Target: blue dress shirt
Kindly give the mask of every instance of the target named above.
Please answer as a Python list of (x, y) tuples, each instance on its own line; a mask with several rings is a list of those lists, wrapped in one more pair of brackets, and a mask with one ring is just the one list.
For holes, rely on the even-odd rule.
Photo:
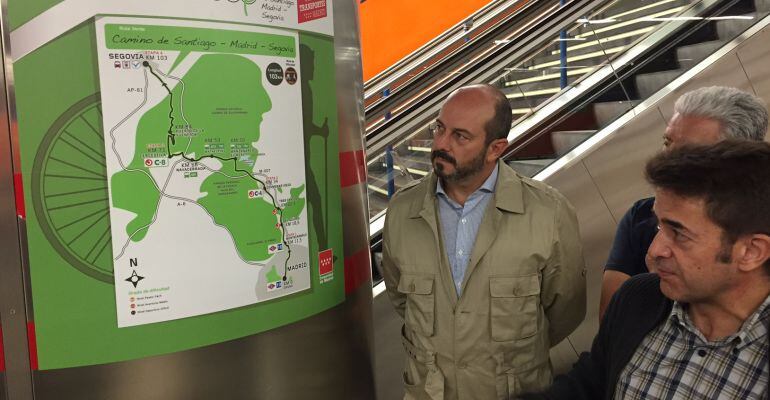
[(438, 198), (440, 226), (443, 237), (444, 245), (450, 266), (458, 297), (461, 295), (461, 288), (479, 228), (487, 206), (493, 195), (497, 179), (499, 166), (495, 166), (494, 170), (481, 186), (467, 198), (464, 205), (460, 205), (448, 196), (444, 190), (439, 179), (436, 190), (436, 194)]

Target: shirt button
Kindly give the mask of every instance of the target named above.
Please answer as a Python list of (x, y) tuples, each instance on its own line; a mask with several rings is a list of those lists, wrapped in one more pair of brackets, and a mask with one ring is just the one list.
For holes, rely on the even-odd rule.
[(698, 351), (698, 355), (702, 357), (705, 357), (707, 355), (707, 351), (704, 349), (699, 349)]
[(462, 250), (458, 250), (458, 255), (463, 255), (463, 250), (461, 249)]
[(464, 218), (460, 221), (464, 224), (467, 222), (466, 219), (467, 218)]

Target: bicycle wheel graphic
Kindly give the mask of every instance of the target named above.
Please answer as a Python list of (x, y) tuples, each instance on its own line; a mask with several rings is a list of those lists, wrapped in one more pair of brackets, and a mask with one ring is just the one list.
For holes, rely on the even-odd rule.
[(108, 283), (114, 284), (110, 227), (109, 206), (103, 134), (99, 92), (85, 98), (72, 106), (57, 119), (48, 130), (36, 154), (32, 175), (32, 199), (35, 212), (45, 237), (62, 257), (73, 267), (90, 277)]

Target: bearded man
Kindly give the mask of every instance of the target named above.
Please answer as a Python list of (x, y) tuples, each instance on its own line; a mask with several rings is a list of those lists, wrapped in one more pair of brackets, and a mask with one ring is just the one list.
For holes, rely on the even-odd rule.
[(546, 185), (518, 175), (499, 158), (507, 146), (512, 114), (508, 99), (497, 88), (487, 85), (474, 85), (458, 89), (448, 97), (431, 129), (433, 134), (432, 157), (433, 172), (421, 181), (401, 190), (390, 201), (383, 236), (383, 272), (388, 293), (398, 314), (404, 319), (402, 338), (407, 357), (404, 373), (405, 399), (509, 399), (520, 393), (544, 389), (552, 381), (549, 350), (574, 330), (585, 316), (585, 284), (584, 263), (575, 212), (563, 196)]

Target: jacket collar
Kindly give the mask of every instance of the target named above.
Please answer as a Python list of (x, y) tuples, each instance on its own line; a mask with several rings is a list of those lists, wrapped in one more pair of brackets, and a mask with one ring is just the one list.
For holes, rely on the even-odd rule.
[[(502, 211), (521, 214), (524, 213), (523, 192), (523, 185), (521, 179), (514, 170), (505, 164), (502, 160), (498, 160), (498, 175), (494, 193), (495, 207)], [(409, 213), (409, 218), (419, 218), (423, 215), (435, 215), (435, 207), (436, 191), (438, 178), (432, 171), (420, 189), (424, 192), (422, 196), (417, 196), (410, 206)]]

